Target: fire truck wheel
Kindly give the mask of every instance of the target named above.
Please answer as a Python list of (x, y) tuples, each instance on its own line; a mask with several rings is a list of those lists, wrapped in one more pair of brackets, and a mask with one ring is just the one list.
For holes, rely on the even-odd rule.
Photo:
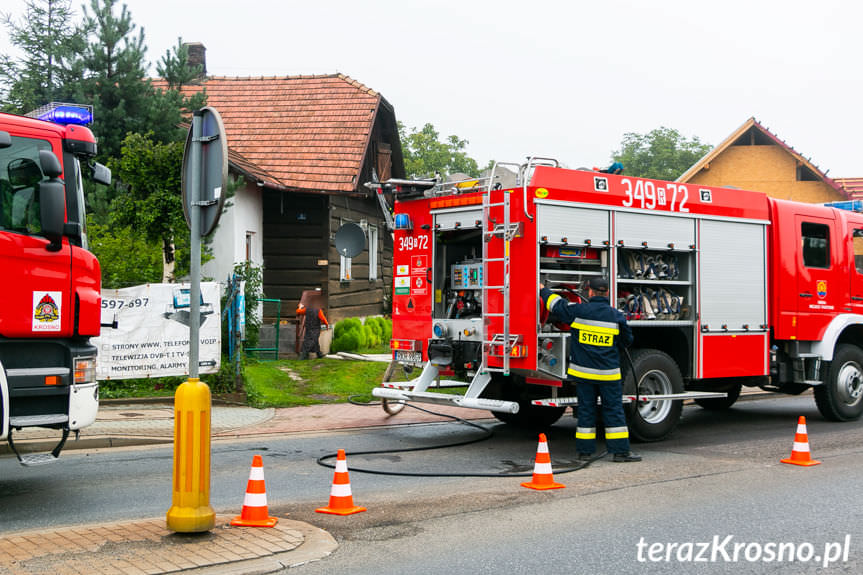
[[(669, 436), (677, 427), (682, 411), (682, 400), (651, 400), (639, 402), (637, 406), (633, 403), (624, 404), (631, 436), (634, 440), (644, 442), (660, 441)], [(632, 361), (639, 378), (638, 390), (640, 395), (679, 393), (684, 391), (683, 379), (676, 363), (670, 356), (660, 350), (642, 349), (632, 352)], [(625, 362), (624, 394), (633, 395), (636, 389), (629, 365)]]
[(715, 411), (727, 409), (731, 407), (738, 399), (742, 388), (742, 384), (736, 384), (727, 390), (727, 397), (723, 398), (710, 398), (696, 399), (694, 400), (696, 404), (705, 409)]
[(863, 413), (863, 350), (852, 344), (840, 344), (836, 349), (833, 359), (823, 377), (823, 384), (814, 387), (814, 393), (817, 407), (822, 415), (827, 419), (833, 421), (848, 421), (858, 419)]
[[(413, 371), (413, 367), (405, 364), (402, 364), (393, 360), (390, 363), (383, 377), (383, 382), (398, 381), (406, 381), (410, 380), (409, 374)], [(381, 404), (384, 411), (391, 416), (399, 413), (405, 408), (405, 401), (382, 399)]]

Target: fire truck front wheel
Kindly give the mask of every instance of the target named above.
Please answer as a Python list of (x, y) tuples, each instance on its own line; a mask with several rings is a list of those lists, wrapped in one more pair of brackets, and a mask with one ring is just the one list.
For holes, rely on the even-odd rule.
[[(633, 367), (638, 377), (638, 393), (642, 396), (663, 394), (680, 393), (684, 391), (683, 379), (676, 363), (671, 357), (662, 351), (650, 349), (640, 349), (632, 352), (632, 367), (624, 363), (625, 378), (624, 383), (624, 394), (629, 395), (636, 394), (635, 380), (631, 372)], [(624, 404), (631, 437), (635, 440), (643, 442), (660, 441), (669, 436), (677, 427), (682, 411), (682, 400), (641, 400), (637, 403)]]
[(817, 406), (821, 414), (827, 419), (833, 421), (848, 421), (858, 419), (863, 413), (863, 350), (853, 344), (840, 344), (835, 350), (833, 359), (824, 374), (822, 384), (814, 387), (814, 394)]

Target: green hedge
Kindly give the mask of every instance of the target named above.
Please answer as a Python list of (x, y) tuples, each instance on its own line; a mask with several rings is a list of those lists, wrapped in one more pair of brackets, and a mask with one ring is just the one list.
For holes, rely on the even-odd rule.
[(334, 328), (334, 334), (331, 349), (334, 353), (341, 351), (352, 352), (375, 348), (384, 344), (388, 344), (392, 333), (392, 325), (391, 320), (378, 317), (369, 317), (363, 323), (357, 318), (348, 318), (337, 322)]

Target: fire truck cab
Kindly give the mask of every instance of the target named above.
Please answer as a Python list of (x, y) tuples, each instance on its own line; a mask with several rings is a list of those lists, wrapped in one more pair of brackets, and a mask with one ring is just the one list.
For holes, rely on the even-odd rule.
[[(630, 362), (622, 359), (626, 408), (632, 437), (645, 441), (662, 440), (677, 427), (684, 399), (692, 399), (709, 410), (732, 406), (744, 385), (793, 394), (813, 387), (819, 409), (829, 419), (853, 419), (863, 414), (863, 215), (827, 207), (774, 200), (759, 192), (660, 181), (587, 170), (562, 169), (552, 160), (533, 158), (518, 167), (519, 184), (502, 190), (493, 169), (489, 179), (452, 183), (392, 181), (376, 187), (380, 199), (391, 191), (394, 197), (393, 360), (422, 367), (421, 375), (407, 382), (386, 382), (372, 393), (388, 402), (417, 401), (487, 409), (502, 421), (540, 427), (552, 424), (575, 402), (573, 383), (567, 380), (569, 329), (549, 319), (537, 296), (540, 282), (572, 301), (580, 301), (586, 279), (600, 275), (610, 282), (610, 302), (625, 314), (635, 336)], [(441, 392), (446, 387), (466, 389), (460, 394)]]
[[(97, 260), (87, 249), (83, 180), (86, 171), (98, 182), (110, 183), (110, 170), (91, 161), (97, 150), (92, 132), (81, 124), (90, 112), (77, 106), (54, 106), (36, 112), (40, 119), (0, 113), (0, 266), (6, 276), (0, 322), (0, 440), (6, 440), (23, 465), (54, 462), (69, 435), (94, 422), (98, 405), (98, 385), (95, 378), (96, 349), (88, 341), (100, 331), (100, 268)], [(55, 429), (62, 433), (58, 445), (48, 454), (20, 454), (13, 440), (13, 432), (32, 427)]]

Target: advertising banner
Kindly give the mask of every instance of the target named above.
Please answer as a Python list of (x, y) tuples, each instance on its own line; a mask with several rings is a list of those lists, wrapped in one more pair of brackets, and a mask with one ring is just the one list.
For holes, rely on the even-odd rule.
[[(100, 337), (90, 340), (98, 347), (97, 380), (108, 380), (188, 375), (190, 303), (190, 284), (148, 284), (129, 288), (102, 291), (102, 328)], [(220, 297), (219, 283), (214, 282), (201, 282), (199, 370), (201, 374), (218, 372), (221, 358)], [(115, 323), (116, 328), (103, 326)]]

